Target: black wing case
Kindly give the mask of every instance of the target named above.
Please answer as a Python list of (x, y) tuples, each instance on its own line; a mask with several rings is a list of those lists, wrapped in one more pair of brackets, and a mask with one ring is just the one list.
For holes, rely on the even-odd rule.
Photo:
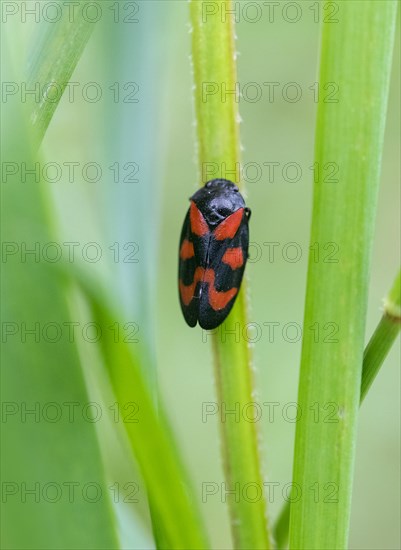
[(250, 211), (244, 208), (243, 218), (237, 232), (233, 238), (219, 241), (212, 237), (210, 241), (209, 255), (206, 275), (203, 282), (199, 300), (199, 325), (206, 330), (212, 330), (221, 324), (228, 315), (233, 306), (239, 291), (248, 255), (249, 237), (249, 230), (248, 223)]
[(199, 285), (195, 279), (195, 274), (197, 266), (197, 261), (194, 253), (193, 244), (190, 227), (190, 215), (188, 210), (183, 226), (180, 239), (179, 262), (179, 295), (182, 312), (187, 324), (193, 328), (196, 324), (198, 319), (199, 301)]

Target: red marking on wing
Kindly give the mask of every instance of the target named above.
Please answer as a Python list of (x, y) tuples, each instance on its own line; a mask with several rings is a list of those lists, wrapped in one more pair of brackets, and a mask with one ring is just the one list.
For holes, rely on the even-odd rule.
[(222, 240), (234, 237), (241, 223), (243, 215), (243, 208), (241, 208), (229, 216), (222, 222), (218, 225), (214, 232), (214, 237), (218, 240)]
[(207, 223), (202, 214), (193, 201), (191, 201), (190, 212), (190, 216), (191, 230), (195, 235), (200, 236), (206, 235), (209, 231), (209, 227), (208, 227)]
[(222, 258), (222, 262), (230, 266), (233, 270), (237, 269), (243, 265), (243, 252), (241, 247), (237, 247), (235, 248), (231, 248), (227, 249)]
[(180, 279), (179, 282), (179, 288), (181, 299), (184, 305), (188, 306), (193, 298), (197, 283), (202, 281), (209, 284), (208, 291), (208, 298), (209, 304), (215, 311), (224, 309), (233, 297), (237, 294), (238, 290), (237, 288), (233, 288), (227, 291), (217, 291), (214, 286), (215, 280), (215, 274), (213, 269), (205, 269), (201, 267), (197, 267), (194, 274), (193, 282), (189, 285), (184, 285)]
[(179, 288), (181, 299), (184, 305), (188, 306), (192, 299), (193, 298), (196, 285), (195, 281), (190, 285), (187, 286), (183, 284), (181, 280), (179, 282)]
[(179, 282), (179, 290), (182, 302), (187, 307), (193, 298), (195, 290), (198, 282), (202, 281), (204, 273), (204, 268), (200, 267), (197, 267), (194, 274), (193, 282), (189, 285), (184, 285), (180, 279)]
[(227, 291), (222, 291), (220, 292), (216, 290), (214, 284), (215, 278), (215, 274), (213, 269), (206, 269), (204, 276), (204, 281), (209, 283), (208, 300), (210, 305), (215, 311), (219, 310), (224, 309), (234, 296), (237, 294), (238, 290), (237, 288), (233, 288)]
[(194, 255), (194, 249), (193, 245), (189, 240), (185, 239), (184, 240), (181, 245), (180, 254), (180, 258), (183, 260), (189, 259), (193, 257)]

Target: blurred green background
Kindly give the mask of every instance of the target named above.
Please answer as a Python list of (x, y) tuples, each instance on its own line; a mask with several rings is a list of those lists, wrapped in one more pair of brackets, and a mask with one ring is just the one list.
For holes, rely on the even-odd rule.
[[(79, 242), (77, 262), (99, 279), (126, 321), (138, 323), (140, 344), (146, 349), (149, 379), (156, 379), (194, 482), (214, 548), (226, 548), (230, 536), (226, 504), (222, 502), (221, 491), (202, 502), (203, 483), (224, 483), (219, 455), (218, 416), (202, 417), (204, 404), (216, 402), (210, 346), (207, 335), (198, 328), (190, 330), (182, 318), (177, 297), (177, 250), (179, 234), (190, 196), (201, 182), (196, 165), (188, 13), (186, 1), (121, 2), (119, 22), (114, 21), (113, 3), (101, 1), (102, 15), (71, 79), (78, 84), (72, 101), (64, 94), (41, 147), (41, 163), (54, 162), (63, 167), (61, 180), (44, 185), (57, 242)], [(282, 487), (291, 480), (292, 459), (295, 424), (284, 418), (289, 404), (296, 402), (301, 341), (290, 328), (286, 339), (282, 329), (288, 322), (302, 326), (311, 207), (314, 125), (317, 105), (311, 87), (316, 82), (319, 41), (317, 2), (301, 1), (287, 12), (279, 5), (270, 22), (265, 2), (236, 2), (237, 18), (238, 81), (244, 96), (240, 99), (241, 135), (247, 202), (252, 211), (251, 230), (252, 258), (246, 270), (249, 283), (249, 338), (257, 340), (253, 346), (257, 391), (255, 398), (263, 413), (258, 423), (262, 437), (266, 480), (279, 483), (270, 504), (270, 516), (274, 519), (283, 502)], [(400, 436), (399, 345), (397, 341), (361, 409), (353, 502), (350, 547), (357, 549), (400, 549)], [(389, 288), (400, 263), (400, 73), (400, 44), (398, 27), (390, 94), (366, 333), (368, 339), (380, 317), (381, 300)], [(15, 17), (10, 26), (8, 45), (18, 66), (26, 50), (48, 26), (47, 21), (22, 23)], [(140, 520), (136, 523), (121, 504), (119, 513), (122, 544), (127, 548), (148, 548), (152, 543)], [(106, 470), (111, 485), (116, 479), (132, 482), (122, 451), (116, 450)], [(99, 262), (82, 261), (81, 250), (89, 242), (97, 242), (103, 254)], [(84, 99), (82, 94), (86, 84), (94, 82), (103, 95), (96, 103)], [(296, 103), (284, 100), (282, 92), (289, 83), (295, 83), (302, 96)], [(102, 177), (95, 183), (82, 168), (88, 163), (96, 163), (102, 167)], [(282, 257), (288, 243), (296, 243), (300, 261), (291, 262)], [(298, 181), (288, 181), (295, 172), (282, 173), (286, 163), (296, 163), (299, 171)], [(269, 181), (266, 163), (278, 163), (273, 181)], [(104, 447), (110, 447), (114, 435), (103, 427)], [(72, 182), (65, 163), (79, 163)], [(277, 243), (274, 258), (269, 258), (266, 242)], [(278, 323), (274, 338), (270, 339), (266, 323)], [(266, 82), (277, 83), (274, 98), (269, 97)], [(117, 182), (110, 167), (117, 162), (120, 172)], [(83, 457), (75, 451), (70, 460), (79, 464)], [(113, 243), (118, 243), (119, 261), (114, 261)], [(122, 261), (132, 251), (137, 264)], [(270, 418), (265, 403), (277, 403)], [(96, 395), (96, 377), (92, 378), (91, 395)], [(134, 181), (121, 181), (135, 169)], [(130, 507), (144, 509), (144, 499)], [(332, 3), (340, 9), (335, 17), (341, 18), (341, 2)], [(66, 373), (60, 375), (59, 383), (64, 386)], [(255, 89), (263, 93), (255, 102)], [(123, 21), (132, 14), (136, 22)], [(29, 461), (41, 460), (34, 453)], [(71, 386), (71, 401), (77, 399)]]

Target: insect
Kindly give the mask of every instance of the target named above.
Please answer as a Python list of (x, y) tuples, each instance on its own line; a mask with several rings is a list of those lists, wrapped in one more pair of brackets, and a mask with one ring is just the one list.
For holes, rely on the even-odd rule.
[(204, 329), (210, 330), (219, 326), (229, 314), (238, 293), (248, 255), (249, 235), (248, 223), (252, 212), (246, 206), (237, 186), (229, 180), (221, 179), (210, 180), (190, 198), (190, 206), (182, 227), (179, 249), (179, 293), (181, 308), (187, 324), (193, 328), (197, 323)]

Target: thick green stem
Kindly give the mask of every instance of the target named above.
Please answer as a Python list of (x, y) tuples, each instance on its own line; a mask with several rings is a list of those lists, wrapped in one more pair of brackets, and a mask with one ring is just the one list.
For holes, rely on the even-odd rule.
[[(400, 310), (401, 298), (401, 270), (395, 281), (391, 291), (385, 301), (385, 311), (380, 321), (368, 343), (365, 349), (362, 372), (360, 403), (361, 405), (368, 392), (396, 338), (400, 331), (401, 327), (401, 314)], [(290, 498), (283, 506), (275, 524), (273, 532), (275, 542), (278, 549), (284, 549), (287, 543), (290, 514)]]
[[(199, 163), (201, 171), (200, 184), (214, 177), (226, 177), (240, 184), (238, 176), (240, 163), (238, 95), (234, 43), (234, 25), (230, 13), (232, 2), (228, 1), (216, 3), (191, 1), (192, 42)], [(221, 409), (227, 411), (237, 411), (253, 400), (253, 384), (250, 352), (246, 340), (234, 338), (233, 334), (224, 334), (219, 328), (214, 335), (213, 346), (215, 357), (215, 368), (218, 397)], [(251, 484), (263, 493), (263, 481), (258, 450), (258, 439), (255, 424), (239, 420), (236, 414), (228, 414), (221, 426), (223, 459), (227, 488), (240, 495)], [(231, 524), (235, 548), (254, 549), (271, 548), (267, 527), (266, 506), (264, 497), (253, 503), (231, 494), (228, 498)], [(222, 327), (224, 331), (232, 330), (239, 334), (246, 323), (246, 302), (243, 288), (229, 317)]]
[(395, 2), (341, 2), (338, 24), (323, 24), (320, 76), (321, 90), (329, 82), (338, 93), (330, 102), (321, 97), (318, 109), (316, 140), (316, 162), (321, 166), (334, 161), (339, 169), (339, 183), (329, 184), (319, 181), (315, 184), (311, 238), (311, 243), (336, 243), (340, 255), (338, 263), (316, 262), (312, 254), (309, 263), (298, 403), (303, 413), (296, 430), (293, 481), (298, 490), (298, 498), (291, 503), (290, 532), (290, 549), (343, 549), (347, 547), (362, 363), (369, 273), (377, 198), (397, 6)]

